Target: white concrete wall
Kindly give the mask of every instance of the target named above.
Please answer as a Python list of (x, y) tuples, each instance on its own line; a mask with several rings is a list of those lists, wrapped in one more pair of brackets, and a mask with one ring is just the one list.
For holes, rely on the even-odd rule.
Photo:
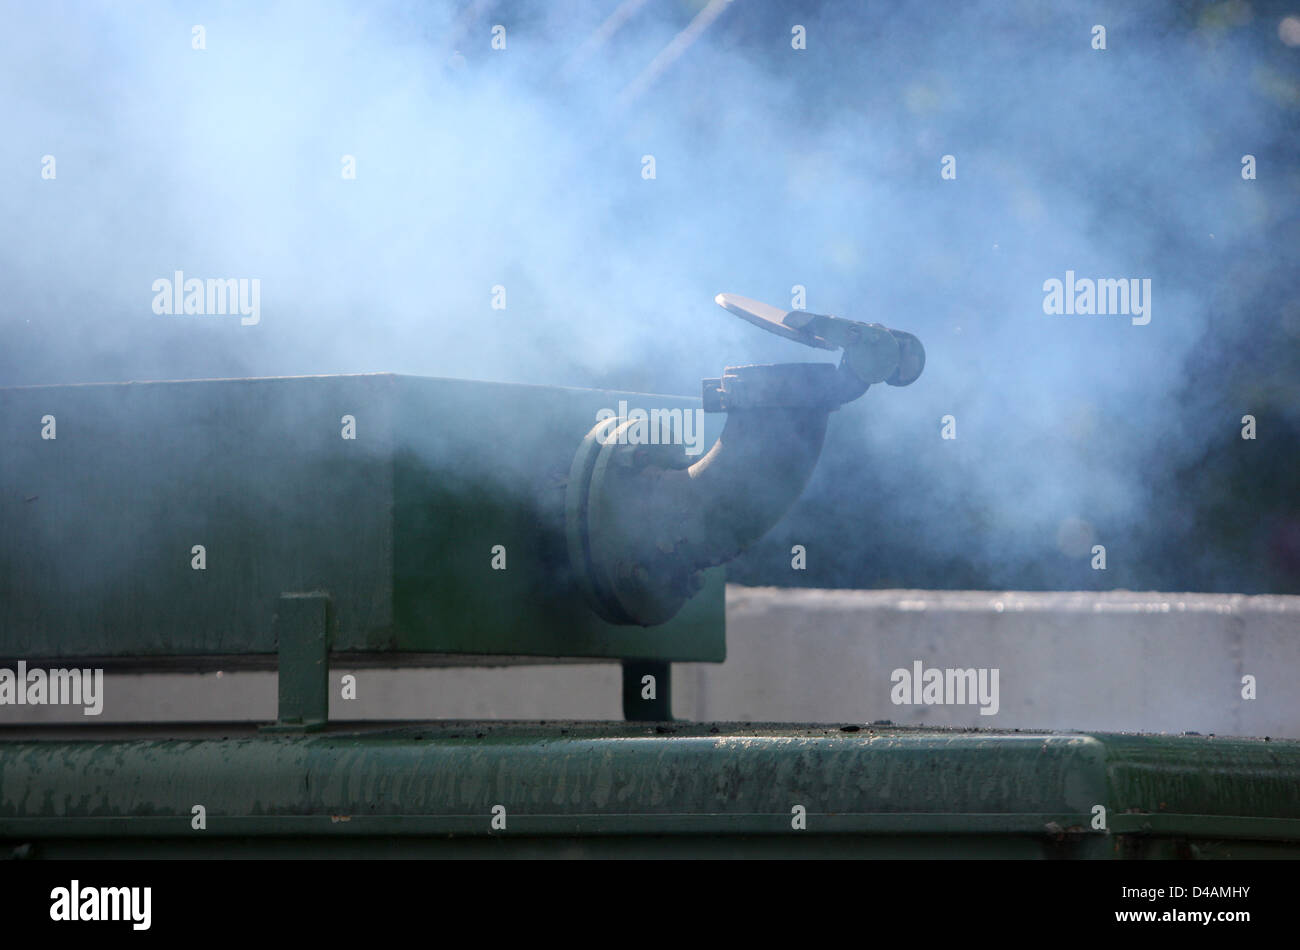
[[(733, 587), (728, 590), (728, 661), (720, 666), (682, 665), (676, 679), (675, 714), (692, 719), (876, 720), (937, 725), (1300, 736), (1300, 597), (1114, 592), (1101, 593), (795, 590)], [(994, 716), (982, 716), (976, 706), (902, 706), (891, 703), (891, 671), (911, 668), (917, 659), (930, 668), (999, 668), (1000, 711)], [(1256, 676), (1257, 699), (1242, 699), (1242, 676)]]
[[(674, 676), (674, 715), (695, 720), (874, 721), (964, 726), (1182, 732), (1300, 737), (1300, 597), (1110, 592), (1084, 593), (796, 590), (728, 587), (728, 661), (723, 664), (677, 664)], [(336, 685), (346, 669), (335, 669), (334, 718), (620, 718), (620, 676), (616, 665), (570, 665), (479, 669), (358, 671), (358, 699), (339, 699)], [(277, 709), (274, 673), (107, 675), (104, 722), (274, 718)], [(928, 668), (997, 668), (1000, 708), (996, 715), (980, 715), (978, 705), (911, 706), (891, 703), (891, 672), (919, 660)], [(0, 722), (83, 719), (77, 708), (0, 706)], [(1256, 676), (1257, 699), (1242, 699), (1242, 676)]]

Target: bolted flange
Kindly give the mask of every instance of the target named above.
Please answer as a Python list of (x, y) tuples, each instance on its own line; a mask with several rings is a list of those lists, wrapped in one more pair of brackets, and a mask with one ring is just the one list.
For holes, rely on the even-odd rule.
[[(632, 444), (628, 437), (639, 420), (608, 419), (599, 421), (586, 436), (575, 455), (566, 492), (566, 535), (570, 559), (580, 591), (598, 615), (612, 623), (650, 626), (668, 621), (702, 587), (702, 577), (676, 550), (687, 539), (673, 535), (683, 519), (664, 509), (664, 498), (646, 490), (658, 472), (687, 470), (692, 461), (681, 444)], [(630, 533), (643, 541), (633, 548), (625, 543)]]

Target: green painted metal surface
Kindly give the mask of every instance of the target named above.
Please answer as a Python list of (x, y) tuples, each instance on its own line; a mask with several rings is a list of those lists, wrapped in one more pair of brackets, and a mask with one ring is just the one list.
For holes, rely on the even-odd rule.
[[(401, 725), (334, 725), (325, 733), (269, 736), (244, 727), (22, 727), (0, 731), (0, 842), (36, 855), (237, 853), (242, 854), (830, 854), (846, 856), (1224, 857), (1300, 855), (1300, 743), (1226, 738), (948, 731), (891, 727), (689, 724), (439, 722)], [(205, 808), (206, 829), (192, 827), (193, 806)], [(806, 829), (794, 828), (796, 805), (806, 811)], [(1105, 808), (1106, 828), (1094, 827), (1098, 806)], [(492, 825), (496, 806), (504, 808), (504, 827)]]
[[(574, 452), (603, 408), (699, 408), (699, 399), (374, 374), (370, 375), (0, 388), (0, 659), (118, 658), (136, 664), (163, 657), (236, 657), (245, 665), (273, 666), (276, 647), (272, 619), (280, 593), (325, 590), (332, 596), (338, 621), (333, 650), (351, 662), (401, 653), (405, 662), (443, 663), (459, 657), (634, 658), (717, 661), (724, 659), (724, 578), (719, 568), (676, 618), (653, 628), (610, 625), (593, 614), (573, 585), (564, 538), (564, 489)], [(495, 545), (505, 548), (506, 570), (491, 566)], [(706, 416), (706, 440), (715, 438), (722, 421)], [(54, 439), (41, 438), (46, 416), (55, 418)], [(194, 545), (204, 547), (204, 569), (194, 570)], [(356, 438), (342, 438), (350, 416)]]
[(278, 603), (274, 621), (279, 650), (278, 689), (279, 706), (276, 729), (322, 729), (328, 721), (329, 699), (328, 654), (333, 632), (333, 604), (327, 594), (317, 593), (283, 594)]

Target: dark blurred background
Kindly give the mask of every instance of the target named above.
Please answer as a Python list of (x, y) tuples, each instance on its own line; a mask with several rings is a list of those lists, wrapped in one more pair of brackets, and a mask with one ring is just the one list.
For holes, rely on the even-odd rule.
[[(790, 307), (793, 286), (806, 287), (807, 309), (911, 330), (926, 343), (929, 365), (910, 389), (877, 388), (835, 415), (814, 484), (780, 525), (729, 570), (739, 583), (845, 587), (1140, 589), (1300, 593), (1300, 70), (1300, 3), (791, 2), (478, 2), (449, 4), (33, 5), (7, 8), (0, 36), (0, 287), (0, 385), (378, 371), (688, 394), (727, 365), (826, 358), (738, 321), (711, 302), (723, 290)], [(261, 322), (154, 314), (152, 282), (179, 269), (188, 276), (260, 278)], [(1043, 313), (1044, 280), (1078, 277), (1152, 279), (1151, 321)], [(790, 569), (791, 545), (807, 547), (807, 571)], [(1107, 570), (1092, 570), (1092, 545), (1106, 545)], [(490, 307), (493, 285), (507, 288), (506, 310)], [(940, 439), (943, 416), (955, 416), (957, 439)], [(957, 178), (940, 179), (942, 156), (955, 157)], [(1257, 439), (1241, 439), (1243, 415), (1255, 416)], [(56, 157), (57, 178), (41, 178), (43, 156)], [(1254, 155), (1257, 178), (1242, 179), (1242, 156)], [(343, 155), (356, 158), (356, 180), (340, 175)], [(1093, 25), (1106, 27), (1106, 50), (1093, 49)], [(806, 49), (791, 48), (794, 25), (805, 29)], [(505, 26), (505, 49), (491, 48), (496, 24)]]

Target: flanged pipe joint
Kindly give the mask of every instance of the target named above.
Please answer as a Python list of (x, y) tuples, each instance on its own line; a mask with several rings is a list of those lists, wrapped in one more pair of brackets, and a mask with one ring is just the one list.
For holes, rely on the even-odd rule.
[(797, 311), (784, 312), (744, 298), (720, 295), (720, 305), (777, 334), (820, 348), (844, 350), (840, 363), (794, 363), (729, 367), (721, 378), (703, 380), (704, 411), (727, 413), (720, 439), (693, 465), (682, 444), (630, 444), (625, 434), (636, 420), (612, 418), (599, 421), (586, 435), (574, 456), (567, 488), (566, 525), (569, 560), (576, 582), (591, 607), (609, 623), (651, 626), (668, 621), (703, 586), (702, 571), (730, 561), (759, 539), (783, 516), (805, 487), (819, 457), (830, 412), (862, 395), (875, 382), (903, 387), (917, 379), (924, 365), (924, 349), (913, 335), (878, 326)]

